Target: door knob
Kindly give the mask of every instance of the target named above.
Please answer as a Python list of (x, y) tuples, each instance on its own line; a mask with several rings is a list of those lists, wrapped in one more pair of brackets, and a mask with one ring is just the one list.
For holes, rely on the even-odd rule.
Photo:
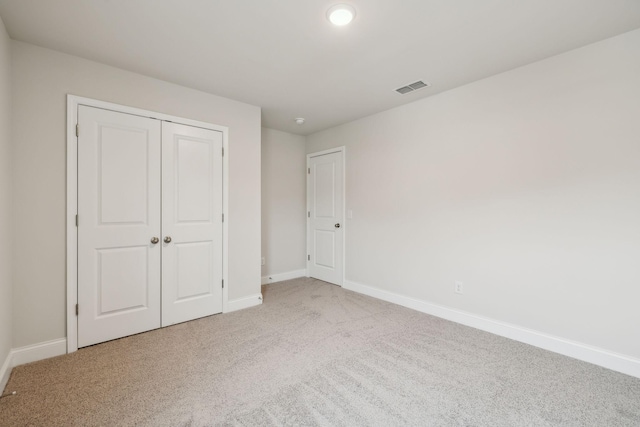
[(165, 244), (166, 243), (170, 243), (172, 240), (170, 236), (166, 236), (164, 239)]
[(338, 223), (336, 223), (335, 226), (335, 228), (340, 228), (341, 225)]
[(151, 239), (151, 243), (153, 244), (157, 244), (159, 241), (158, 237), (154, 237)]

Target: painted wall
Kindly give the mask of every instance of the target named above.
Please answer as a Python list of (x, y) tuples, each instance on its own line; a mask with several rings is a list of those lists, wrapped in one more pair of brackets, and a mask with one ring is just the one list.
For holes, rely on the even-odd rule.
[(10, 40), (0, 17), (0, 368), (4, 364), (12, 347), (12, 213), (12, 195), (11, 190), (12, 176), (11, 149), (11, 95)]
[(260, 126), (260, 108), (143, 76), (24, 43), (12, 41), (14, 97), (14, 203), (16, 240), (14, 271), (14, 347), (65, 337), (66, 274), (65, 270), (66, 158), (66, 94), (72, 94), (207, 122), (229, 127), (229, 160), (230, 164), (229, 193), (229, 300), (238, 299), (260, 292)]
[[(343, 145), (347, 146), (346, 209), (353, 209), (353, 218), (346, 223), (346, 278), (354, 282), (528, 328), (637, 358), (640, 354), (638, 335), (640, 288), (640, 29), (422, 100), (307, 137), (307, 153)], [(455, 280), (463, 281), (464, 295), (453, 293)]]
[(266, 260), (266, 264), (262, 268), (262, 276), (286, 273), (307, 268), (305, 257), (306, 251), (306, 160), (305, 137), (266, 128), (262, 128), (262, 255)]

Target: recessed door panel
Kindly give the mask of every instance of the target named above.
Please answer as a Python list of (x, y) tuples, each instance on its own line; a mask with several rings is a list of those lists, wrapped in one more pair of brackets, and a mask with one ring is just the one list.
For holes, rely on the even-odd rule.
[(222, 136), (220, 132), (165, 122), (162, 129), (163, 216), (162, 220), (163, 250), (162, 325), (165, 326), (221, 312), (222, 306)]
[(335, 177), (336, 179), (335, 163), (318, 163), (314, 169), (314, 200), (313, 210), (316, 218), (334, 218), (336, 214), (335, 210), (336, 204), (336, 198)]
[(331, 269), (335, 268), (335, 233), (333, 230), (329, 231), (323, 230), (315, 230), (314, 249), (315, 255), (315, 263), (317, 266)]
[(151, 238), (160, 236), (161, 201), (160, 186), (161, 170), (160, 121), (86, 106), (78, 106), (79, 137), (78, 137), (78, 345), (82, 347), (160, 327), (160, 272), (161, 248), (159, 244), (151, 244)]
[(98, 288), (97, 313), (98, 317), (120, 313), (133, 310), (148, 308), (149, 285), (156, 285), (149, 282), (148, 271), (148, 249), (146, 245), (139, 247), (118, 248), (97, 250), (98, 262)]
[(176, 160), (176, 196), (177, 222), (211, 222), (211, 198), (213, 182), (212, 176), (214, 172), (212, 168), (213, 160), (213, 146), (209, 140), (201, 140), (182, 135), (177, 135), (174, 144)]
[(208, 297), (212, 295), (213, 291), (213, 265), (211, 261), (213, 257), (213, 251), (212, 242), (204, 242), (186, 243), (176, 244), (177, 282), (177, 295), (176, 302), (180, 302), (197, 298)]
[(344, 236), (343, 209), (343, 151), (337, 151), (332, 153), (311, 155), (308, 162), (309, 168), (307, 190), (309, 212), (307, 241), (308, 241), (309, 258), (307, 263), (309, 276), (323, 280), (330, 283), (342, 285), (343, 277), (343, 240)]
[(100, 218), (101, 225), (118, 224), (147, 224), (148, 206), (149, 166), (148, 161), (150, 140), (148, 131), (144, 129), (119, 127), (113, 124), (98, 124), (98, 146), (99, 152), (97, 169), (99, 182), (98, 182)]

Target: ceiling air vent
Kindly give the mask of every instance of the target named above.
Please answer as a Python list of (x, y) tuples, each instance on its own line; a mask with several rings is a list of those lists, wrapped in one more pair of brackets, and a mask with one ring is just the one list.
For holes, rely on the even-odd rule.
[(403, 95), (430, 86), (429, 84), (424, 82), (425, 81), (418, 81), (397, 89), (395, 91)]

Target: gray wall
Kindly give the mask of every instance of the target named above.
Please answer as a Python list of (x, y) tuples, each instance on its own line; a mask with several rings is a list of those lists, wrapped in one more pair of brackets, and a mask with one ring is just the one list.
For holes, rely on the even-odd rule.
[[(369, 117), (308, 136), (307, 153), (343, 145), (347, 146), (346, 209), (353, 210), (353, 218), (346, 223), (346, 280), (498, 320), (633, 357), (640, 358), (640, 342), (638, 338), (640, 285), (640, 29)], [(455, 280), (463, 281), (465, 292), (462, 296), (453, 292)]]
[(66, 176), (66, 94), (72, 94), (207, 122), (229, 127), (229, 160), (230, 164), (229, 201), (229, 300), (246, 297), (260, 292), (260, 190), (261, 147), (260, 108), (176, 85), (20, 42), (12, 41), (14, 106), (14, 209), (15, 215), (13, 348), (65, 337), (66, 295), (65, 248)]
[(12, 228), (12, 200), (11, 188), (12, 176), (11, 149), (11, 135), (10, 131), (11, 109), (10, 40), (1, 19), (0, 20), (0, 367), (3, 365), (12, 347)]
[(262, 267), (262, 276), (285, 273), (306, 268), (306, 165), (305, 137), (266, 128), (262, 128), (262, 256), (266, 258), (266, 265)]

